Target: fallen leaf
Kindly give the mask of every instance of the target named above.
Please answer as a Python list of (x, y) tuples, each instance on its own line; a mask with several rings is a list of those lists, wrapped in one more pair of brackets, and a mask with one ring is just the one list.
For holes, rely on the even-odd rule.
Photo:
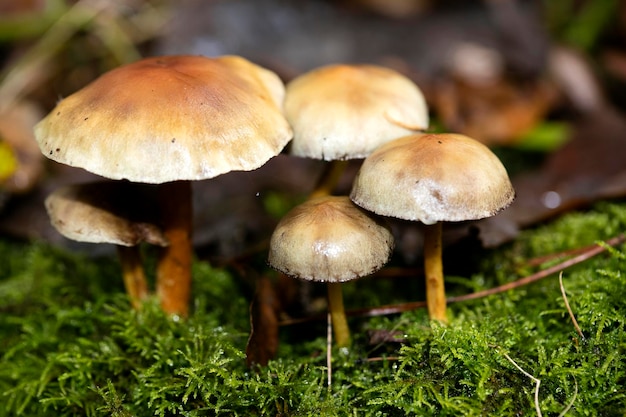
[(572, 128), (572, 138), (558, 150), (551, 154), (539, 169), (522, 174), (512, 179), (517, 196), (512, 205), (497, 216), (477, 222), (473, 225), (480, 230), (480, 239), (486, 247), (493, 247), (514, 238), (520, 229), (553, 217), (570, 210), (584, 208), (599, 200), (626, 197), (626, 165), (623, 160), (626, 153), (626, 118), (611, 108), (603, 108), (599, 111), (583, 116)]

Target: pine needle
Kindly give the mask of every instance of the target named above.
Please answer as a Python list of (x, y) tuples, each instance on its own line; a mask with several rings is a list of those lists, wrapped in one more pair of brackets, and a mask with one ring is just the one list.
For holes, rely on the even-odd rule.
[(516, 368), (526, 376), (535, 382), (536, 386), (535, 387), (534, 400), (536, 412), (538, 417), (542, 417), (542, 413), (539, 404), (539, 391), (541, 380), (535, 377), (524, 370), (507, 354), (503, 353), (506, 359), (510, 361)]
[(565, 304), (567, 310), (575, 328), (577, 332), (583, 341), (585, 340), (584, 334), (582, 332), (579, 326), (570, 306), (568, 300), (563, 284), (563, 280), (562, 278), (563, 272), (561, 271), (559, 275), (559, 283), (561, 291)]

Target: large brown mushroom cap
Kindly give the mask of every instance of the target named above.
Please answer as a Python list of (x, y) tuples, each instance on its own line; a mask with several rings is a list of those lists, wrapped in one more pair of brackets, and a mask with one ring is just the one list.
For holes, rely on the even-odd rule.
[(343, 282), (371, 274), (382, 267), (388, 260), (393, 249), (393, 237), (389, 228), (366, 212), (353, 204), (346, 196), (325, 196), (309, 200), (293, 209), (280, 221), (272, 235), (268, 260), (270, 265), (281, 272), (294, 277), (308, 280), (324, 282)]
[(355, 179), (350, 197), (358, 205), (378, 214), (409, 220), (418, 220), (428, 225), (439, 221), (458, 221), (479, 219), (492, 216), (512, 202), (515, 194), (505, 168), (497, 157), (483, 144), (466, 136), (457, 134), (409, 135), (383, 145), (366, 158)]
[(294, 136), (290, 150), (293, 155), (317, 159), (330, 160), (364, 158), (378, 146), (390, 140), (428, 128), (428, 112), (424, 97), (419, 89), (411, 80), (391, 69), (372, 65), (347, 65), (343, 64), (322, 67), (301, 75), (287, 84), (285, 103), (285, 113), (294, 130)]
[(277, 75), (242, 58), (233, 56), (210, 58), (198, 56), (165, 56), (144, 59), (108, 72), (81, 90), (65, 98), (34, 129), (42, 152), (51, 159), (69, 165), (83, 168), (104, 177), (150, 183), (160, 183), (178, 180), (196, 180), (210, 178), (234, 170), (254, 170), (280, 152), (291, 138), (292, 132), (282, 113), (284, 87)]
[(148, 188), (139, 188), (136, 184), (112, 182), (97, 182), (84, 184), (64, 186), (56, 190), (47, 197), (45, 205), (53, 226), (64, 236), (74, 241), (97, 243), (109, 243), (124, 246), (135, 246), (142, 242), (146, 242), (161, 246), (167, 246), (168, 242), (162, 231), (155, 220), (157, 214), (149, 209), (155, 205), (150, 203), (151, 197)]

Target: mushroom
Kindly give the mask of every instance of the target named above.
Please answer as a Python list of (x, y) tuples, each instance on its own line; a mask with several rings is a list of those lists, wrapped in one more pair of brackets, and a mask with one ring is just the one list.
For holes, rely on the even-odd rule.
[(330, 194), (346, 163), (336, 162), (351, 159), (364, 158), (376, 148), (387, 141), (426, 129), (429, 121), (426, 103), (423, 94), (410, 79), (391, 69), (373, 65), (359, 65), (337, 64), (318, 68), (298, 76), (287, 84), (285, 99), (285, 114), (295, 133), (289, 151), (294, 156), (332, 161), (314, 194)]
[(139, 307), (148, 294), (148, 287), (138, 247), (140, 243), (145, 242), (164, 247), (168, 245), (167, 239), (157, 224), (158, 220), (150, 208), (154, 203), (155, 198), (153, 190), (142, 184), (106, 181), (65, 186), (57, 189), (46, 198), (45, 205), (52, 224), (63, 236), (79, 242), (108, 243), (116, 245), (122, 268), (124, 283), (134, 309)]
[(253, 171), (279, 153), (292, 137), (292, 130), (281, 112), (285, 86), (276, 74), (237, 56), (226, 56), (214, 58), (180, 55), (147, 58), (109, 71), (84, 88), (62, 100), (35, 128), (35, 135), (43, 154), (58, 162), (77, 167), (111, 179), (125, 179), (135, 182), (159, 184), (159, 206), (164, 233), (170, 244), (164, 249), (157, 263), (157, 290), (164, 312), (187, 315), (191, 283), (191, 180), (208, 179), (233, 170)]
[(447, 322), (444, 282), (441, 256), (442, 252), (442, 222), (473, 220), (492, 216), (512, 203), (515, 194), (506, 170), (499, 159), (486, 146), (475, 140), (461, 134), (428, 134), (406, 136), (383, 145), (366, 158), (356, 176), (350, 196), (356, 204), (377, 214), (415, 221), (420, 221), (426, 225), (424, 240), (424, 255), (428, 312), (431, 318), (443, 322)]
[(289, 276), (306, 280), (327, 283), (329, 309), (337, 346), (344, 347), (350, 345), (350, 334), (343, 305), (343, 301), (340, 283), (356, 279), (370, 274), (378, 270), (388, 261), (394, 247), (392, 234), (388, 226), (371, 214), (353, 204), (347, 196), (322, 196), (311, 198), (290, 211), (281, 219), (271, 237), (268, 261), (271, 266)]

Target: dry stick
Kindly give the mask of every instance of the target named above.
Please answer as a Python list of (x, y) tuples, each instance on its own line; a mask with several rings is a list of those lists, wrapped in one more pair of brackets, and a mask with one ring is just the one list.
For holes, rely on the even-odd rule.
[[(551, 267), (510, 283), (505, 284), (494, 288), (460, 296), (447, 298), (447, 303), (452, 303), (476, 299), (500, 293), (538, 281), (552, 274), (585, 261), (607, 250), (607, 247), (613, 247), (625, 242), (626, 237), (623, 233), (613, 238), (603, 242), (603, 246), (596, 244), (588, 246), (585, 252)], [(369, 317), (394, 314), (426, 307), (426, 301), (414, 302), (370, 308), (347, 310), (347, 315), (352, 316)], [(321, 319), (320, 315), (308, 317), (286, 320), (279, 324), (283, 326), (303, 323)]]
[[(607, 250), (606, 247), (597, 244), (589, 246), (586, 252), (541, 271), (513, 282), (509, 283), (493, 288), (469, 294), (448, 298), (446, 303), (453, 303), (472, 300), (482, 298), (491, 295), (497, 294), (535, 282), (545, 278), (550, 275), (585, 261)], [(352, 310), (347, 312), (348, 315), (352, 315), (369, 317), (405, 312), (424, 307), (426, 302), (416, 302), (365, 309)], [(626, 241), (626, 236), (622, 234), (603, 243), (608, 246), (615, 246)]]
[(559, 282), (561, 291), (565, 304), (567, 310), (569, 314), (575, 328), (577, 332), (584, 342), (585, 338), (582, 332), (572, 311), (567, 298), (563, 284), (562, 275), (563, 277), (563, 271), (561, 271), (559, 275)]
[(559, 252), (533, 258), (525, 262), (523, 266), (532, 267), (536, 267), (541, 265), (544, 263), (555, 260), (565, 258), (569, 258), (578, 255), (587, 251), (589, 247), (576, 248), (567, 250)]
[(539, 390), (541, 381), (521, 368), (510, 356), (505, 353), (503, 353), (506, 359), (507, 359), (520, 371), (526, 376), (531, 379), (536, 383), (534, 398), (535, 407), (538, 417), (542, 417), (541, 410), (539, 406)]
[(332, 322), (330, 310), (327, 314), (327, 355), (326, 359), (327, 363), (327, 383), (329, 390), (332, 383)]

